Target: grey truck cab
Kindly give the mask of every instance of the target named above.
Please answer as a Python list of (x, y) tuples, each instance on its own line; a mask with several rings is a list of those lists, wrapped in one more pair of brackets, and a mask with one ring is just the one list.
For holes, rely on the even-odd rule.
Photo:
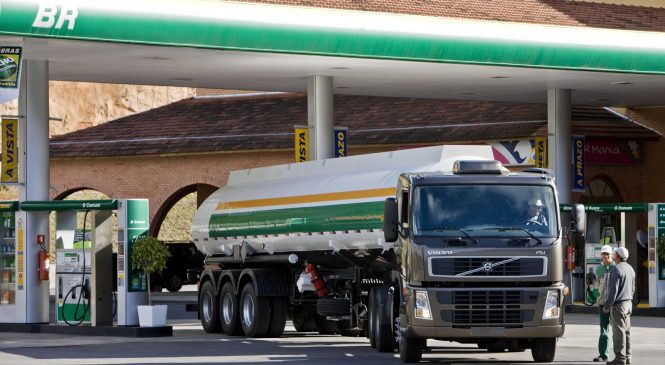
[(536, 362), (551, 362), (554, 358), (557, 338), (563, 336), (565, 325), (562, 305), (566, 289), (562, 281), (563, 276), (562, 233), (557, 195), (553, 177), (547, 170), (535, 169), (531, 172), (511, 173), (496, 161), (457, 161), (451, 173), (434, 173), (402, 174), (399, 179), (396, 198), (386, 200), (385, 233), (386, 241), (396, 242), (396, 253), (399, 270), (399, 302), (395, 317), (400, 355), (403, 362), (419, 362), (427, 339), (448, 340), (475, 344), (490, 351), (523, 351), (529, 347)]

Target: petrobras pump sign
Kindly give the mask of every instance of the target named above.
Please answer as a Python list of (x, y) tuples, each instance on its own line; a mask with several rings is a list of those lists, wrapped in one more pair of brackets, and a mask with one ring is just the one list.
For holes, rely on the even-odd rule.
[(0, 103), (8, 102), (17, 98), (19, 85), (21, 64), (21, 58), (22, 48), (15, 46), (5, 46), (0, 44)]

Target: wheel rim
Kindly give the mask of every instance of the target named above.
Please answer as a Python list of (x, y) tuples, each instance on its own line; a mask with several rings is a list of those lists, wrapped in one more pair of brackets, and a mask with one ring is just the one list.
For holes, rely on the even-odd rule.
[(254, 321), (254, 302), (252, 296), (248, 295), (246, 295), (243, 300), (243, 321), (247, 327), (251, 327)]
[(212, 320), (212, 298), (210, 294), (209, 293), (205, 293), (203, 299), (204, 299), (202, 303), (202, 313), (205, 321), (207, 322), (211, 322)]
[(230, 293), (226, 293), (223, 298), (222, 308), (223, 318), (225, 323), (227, 324), (231, 323), (231, 322), (233, 318), (233, 299), (231, 294)]

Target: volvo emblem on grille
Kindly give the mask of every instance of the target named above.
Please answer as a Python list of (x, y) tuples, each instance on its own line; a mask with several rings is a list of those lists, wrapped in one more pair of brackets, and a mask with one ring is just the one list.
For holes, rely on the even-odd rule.
[(492, 271), (493, 267), (493, 264), (490, 262), (485, 262), (482, 264), (483, 270), (487, 272)]

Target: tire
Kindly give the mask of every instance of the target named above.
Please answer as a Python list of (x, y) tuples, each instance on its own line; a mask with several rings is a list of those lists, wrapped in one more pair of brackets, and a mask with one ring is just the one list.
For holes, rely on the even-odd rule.
[(379, 289), (374, 297), (377, 299), (375, 308), (376, 310), (375, 335), (376, 347), (379, 352), (394, 352), (395, 346), (395, 339), (392, 320), (387, 324), (384, 312), (389, 312), (388, 317), (392, 319), (393, 315), (391, 308), (393, 303), (389, 303), (389, 296), (386, 289)]
[(368, 326), (367, 336), (369, 340), (370, 345), (372, 348), (376, 348), (376, 342), (375, 331), (374, 329), (376, 320), (375, 315), (376, 312), (375, 307), (376, 287), (372, 287), (370, 290), (368, 300), (368, 321), (367, 328)]
[(271, 316), (267, 332), (266, 337), (274, 338), (279, 337), (283, 334), (286, 322), (287, 316), (287, 297), (270, 297), (271, 311)]
[(293, 308), (292, 315), (292, 320), (295, 330), (299, 332), (317, 332), (317, 326), (314, 318), (315, 314), (309, 309), (303, 308), (302, 306), (298, 306)]
[(400, 360), (404, 363), (418, 363), (422, 359), (422, 355), (425, 341), (420, 338), (410, 338), (402, 337), (399, 346), (399, 350)]
[(218, 304), (218, 300), (213, 285), (210, 281), (206, 281), (201, 288), (199, 295), (199, 317), (200, 317), (203, 329), (208, 333), (219, 333), (221, 329), (221, 325), (219, 317)]
[(223, 333), (230, 336), (237, 336), (242, 334), (242, 329), (240, 325), (240, 320), (238, 296), (235, 294), (233, 286), (231, 282), (228, 282), (223, 285), (220, 295), (219, 308), (221, 328)]
[(349, 315), (351, 307), (349, 298), (321, 298), (317, 300), (317, 314), (324, 316), (336, 316)]
[(251, 338), (262, 337), (266, 335), (270, 322), (270, 301), (268, 297), (257, 297), (256, 294), (253, 283), (246, 283), (243, 288), (239, 303), (240, 307), (240, 320), (242, 329), (245, 336)]
[(540, 338), (533, 340), (532, 349), (531, 347), (532, 356), (535, 362), (552, 362), (554, 359), (556, 351), (556, 338)]
[(170, 274), (164, 279), (163, 284), (164, 288), (165, 288), (170, 292), (177, 292), (181, 289), (183, 285), (183, 281), (179, 274), (175, 274), (177, 273), (174, 273)]

